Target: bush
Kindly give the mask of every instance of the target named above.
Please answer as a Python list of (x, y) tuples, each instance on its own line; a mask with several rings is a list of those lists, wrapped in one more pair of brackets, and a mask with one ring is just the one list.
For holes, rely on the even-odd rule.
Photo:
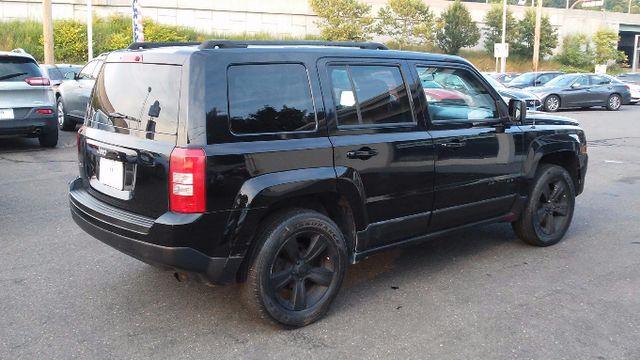
[(319, 26), (322, 37), (327, 40), (338, 41), (342, 40), (349, 41), (365, 41), (370, 39), (372, 30), (373, 20), (369, 15), (371, 9), (370, 5), (353, 0), (310, 0), (309, 4), (320, 20), (315, 23)]
[(390, 37), (397, 44), (400, 49), (404, 49), (408, 46), (413, 45), (423, 45), (432, 43), (434, 36), (435, 29), (434, 22), (434, 15), (426, 4), (421, 0), (389, 0), (386, 6), (380, 9), (378, 13), (379, 22), (377, 32), (381, 35)]
[[(502, 4), (494, 4), (491, 8), (485, 15), (484, 19), (485, 27), (485, 35), (484, 44), (485, 48), (489, 54), (493, 55), (495, 43), (500, 43), (502, 34)], [(512, 49), (517, 39), (518, 23), (509, 8), (507, 8), (506, 41)]]
[[(530, 8), (526, 10), (524, 18), (519, 21), (516, 39), (513, 49), (515, 54), (527, 58), (533, 57), (535, 24), (536, 20), (536, 11)], [(548, 16), (543, 15), (541, 19), (541, 27), (540, 46), (539, 50), (540, 58), (544, 58), (552, 53), (558, 44), (558, 37), (556, 29), (551, 24)]]
[[(593, 70), (593, 53), (590, 44), (589, 38), (584, 34), (575, 34), (564, 36), (561, 48), (561, 52), (556, 56), (556, 60), (562, 64), (565, 69), (570, 70), (579, 70), (587, 72)], [(575, 71), (570, 71), (562, 70), (568, 72), (577, 72)]]
[(478, 28), (465, 5), (458, 0), (455, 0), (440, 17), (438, 24), (438, 30), (436, 34), (436, 43), (446, 54), (457, 54), (461, 48), (475, 46), (478, 42), (480, 38), (480, 32)]
[(609, 29), (599, 29), (594, 35), (592, 39), (594, 46), (594, 60), (595, 64), (606, 64), (610, 62), (615, 63), (625, 63), (627, 60), (626, 54), (622, 51), (618, 51), (617, 48), (619, 39), (617, 32)]

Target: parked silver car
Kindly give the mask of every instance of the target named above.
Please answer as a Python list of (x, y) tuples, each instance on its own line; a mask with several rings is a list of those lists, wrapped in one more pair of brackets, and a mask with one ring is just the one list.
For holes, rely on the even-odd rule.
[(534, 111), (538, 110), (541, 106), (541, 102), (539, 98), (534, 94), (528, 91), (516, 88), (510, 88), (501, 83), (488, 73), (482, 73), (485, 78), (489, 84), (493, 86), (507, 104), (508, 104), (510, 99), (522, 100), (526, 102), (527, 109), (530, 111)]
[(53, 65), (45, 64), (41, 64), (40, 67), (43, 73), (43, 75), (50, 79), (51, 85), (54, 89), (65, 80), (64, 75), (69, 72), (79, 73), (83, 66), (82, 65), (64, 64), (57, 64)]
[(64, 76), (67, 81), (63, 81), (58, 87), (56, 91), (56, 103), (59, 128), (64, 131), (70, 131), (75, 130), (76, 125), (83, 122), (85, 112), (96, 78), (102, 67), (106, 54), (103, 54), (86, 64), (77, 74), (71, 71), (66, 73)]
[(10, 52), (0, 52), (0, 137), (38, 137), (41, 146), (48, 147), (56, 147), (58, 140), (58, 131), (55, 113), (55, 97), (48, 78), (44, 77), (36, 61), (33, 57), (22, 50), (18, 49)]

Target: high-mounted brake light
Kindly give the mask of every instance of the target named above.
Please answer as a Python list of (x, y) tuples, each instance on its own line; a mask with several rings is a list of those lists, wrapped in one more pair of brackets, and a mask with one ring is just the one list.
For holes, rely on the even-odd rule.
[(205, 152), (201, 149), (193, 149), (175, 148), (172, 152), (170, 157), (169, 174), (169, 203), (171, 211), (179, 213), (201, 213), (206, 211), (206, 188), (205, 183), (206, 157)]
[(48, 78), (42, 77), (31, 77), (24, 79), (25, 82), (32, 86), (49, 86), (50, 82)]
[(125, 53), (120, 55), (120, 61), (123, 62), (138, 62), (142, 63), (143, 62), (143, 58), (142, 54), (132, 53)]

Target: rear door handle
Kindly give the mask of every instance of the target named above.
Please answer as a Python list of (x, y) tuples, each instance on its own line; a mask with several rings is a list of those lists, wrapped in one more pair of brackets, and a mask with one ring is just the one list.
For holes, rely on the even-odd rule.
[(460, 148), (466, 146), (466, 142), (465, 141), (461, 141), (457, 140), (459, 141), (453, 141), (445, 143), (442, 143), (441, 146), (448, 148)]
[(357, 159), (366, 160), (378, 154), (377, 150), (366, 147), (364, 147), (357, 150), (352, 150), (347, 152), (346, 154), (347, 158), (352, 159)]

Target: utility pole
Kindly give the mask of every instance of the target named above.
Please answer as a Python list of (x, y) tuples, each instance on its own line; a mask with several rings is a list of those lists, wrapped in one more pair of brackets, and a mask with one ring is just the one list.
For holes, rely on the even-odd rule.
[(540, 50), (541, 25), (541, 21), (543, 0), (537, 0), (536, 18), (534, 35), (534, 39), (533, 60), (532, 58), (533, 66), (533, 71), (538, 71), (539, 64)]
[(629, 0), (628, 3), (628, 11), (629, 15), (631, 13), (632, 1), (633, 0)]
[(91, 61), (93, 58), (93, 52), (92, 39), (93, 35), (92, 22), (92, 0), (87, 0), (87, 15), (86, 19), (87, 23), (87, 29), (88, 61)]
[[(507, 20), (506, 22), (507, 14), (507, 0), (503, 0), (503, 6), (502, 11), (503, 9), (502, 18), (502, 35), (501, 40), (503, 48), (506, 48), (506, 28)], [(500, 60), (500, 73), (505, 73), (506, 71), (506, 54), (503, 54), (503, 55)]]
[(54, 43), (53, 28), (52, 11), (52, 7), (51, 0), (43, 0), (43, 32), (44, 54), (44, 60), (45, 64), (54, 64)]

